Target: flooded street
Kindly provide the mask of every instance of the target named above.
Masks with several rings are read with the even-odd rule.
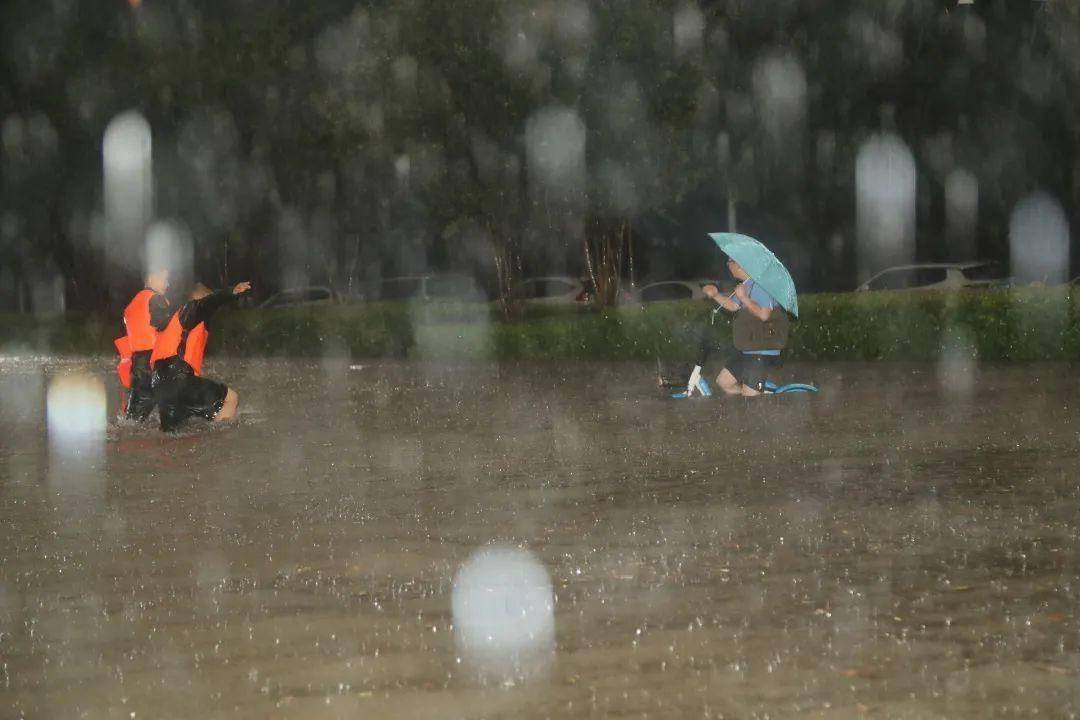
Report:
[[[677,401],[656,389],[652,366],[638,364],[474,365],[214,360],[205,371],[240,391],[242,419],[232,427],[193,422],[175,437],[115,422],[118,393],[108,363],[6,361],[0,370],[0,716],[32,718],[320,718],[815,717],[964,718],[1080,715],[1080,372],[1067,364],[978,366],[843,364],[786,366],[777,378],[820,384],[821,394]],[[74,370],[105,379],[109,422],[103,438],[86,432],[72,445],[46,430],[46,399],[51,381]]]

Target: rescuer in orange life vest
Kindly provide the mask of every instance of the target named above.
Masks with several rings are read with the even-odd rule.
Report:
[[[118,370],[125,385],[130,388],[125,414],[128,418],[143,421],[148,417],[155,404],[152,388],[152,375],[150,359],[158,332],[165,329],[171,314],[171,308],[164,294],[169,287],[170,272],[167,268],[150,273],[146,278],[145,287],[127,305],[123,314],[126,336],[117,340],[116,344],[122,358]]]
[[[250,289],[250,282],[240,282],[230,290],[213,292],[201,284],[196,285],[189,300],[171,317],[166,327],[158,336],[151,356],[154,396],[158,406],[162,431],[172,431],[193,415],[217,421],[230,420],[236,416],[238,405],[238,393],[221,383],[200,376],[203,356],[208,336],[206,322],[218,308]]]

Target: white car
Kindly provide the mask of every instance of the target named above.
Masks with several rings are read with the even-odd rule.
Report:
[[[694,300],[707,298],[702,288],[709,284],[717,284],[717,280],[709,279],[694,279],[692,280],[669,280],[650,283],[634,290],[631,298],[633,302],[646,303],[661,301]]]
[[[583,305],[591,302],[591,297],[587,289],[582,281],[568,276],[548,276],[544,277],[534,277],[522,279],[518,286],[518,296],[525,302],[529,304],[556,305]]]
[[[988,261],[970,261],[955,263],[925,263],[896,266],[882,270],[857,287],[855,291],[882,290],[904,290],[949,289],[1007,284],[1007,279],[998,276],[996,263]]]
[[[422,301],[451,300],[470,302],[482,302],[488,300],[473,278],[465,275],[450,274],[391,277],[363,284],[352,299],[359,300],[418,300]]]
[[[289,289],[274,294],[258,305],[258,309],[267,309],[298,305],[321,304],[327,304],[340,302],[340,296],[331,288],[319,286],[306,287]]]

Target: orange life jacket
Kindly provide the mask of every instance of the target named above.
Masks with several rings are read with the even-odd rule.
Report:
[[[117,373],[122,386],[129,389],[131,388],[131,373],[132,357],[130,342],[126,335],[115,340],[114,344],[120,356],[120,359],[117,365]]]
[[[126,331],[132,353],[151,350],[153,349],[157,333],[151,322],[150,307],[150,301],[156,293],[147,288],[139,292],[131,301],[125,309],[123,314]]]
[[[182,357],[192,368],[195,375],[201,375],[201,367],[208,337],[208,332],[204,323],[200,323],[189,331],[184,330],[180,322],[180,311],[173,314],[165,330],[157,335],[150,361],[151,367],[159,360],[164,360],[183,353]]]

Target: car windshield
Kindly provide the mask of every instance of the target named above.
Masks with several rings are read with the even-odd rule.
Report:
[[[297,296],[295,292],[291,291],[285,291],[274,296],[267,302],[266,307],[281,307],[295,303]]]

